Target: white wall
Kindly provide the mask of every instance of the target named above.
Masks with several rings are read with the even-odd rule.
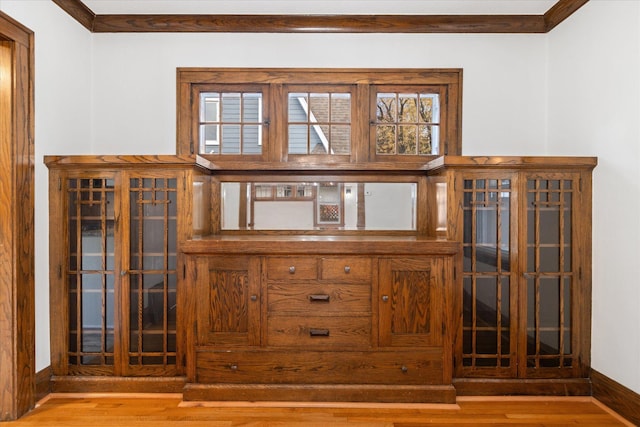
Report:
[[[91,63],[92,55],[91,34],[81,27],[50,0],[0,0],[0,10],[35,32],[35,215],[35,229],[36,251],[35,258],[36,306],[36,370],[40,370],[50,365],[49,335],[48,266],[48,172],[43,163],[43,154],[91,153],[91,147]]]
[[[549,153],[563,155],[586,154],[599,156],[599,164],[594,172],[593,277],[592,368],[640,393],[640,84],[640,2],[623,0],[592,0],[549,35]]]
[[[540,154],[546,140],[546,35],[495,35],[321,34],[94,34],[94,143],[97,151],[103,153],[175,153],[175,90],[176,67],[447,67],[463,68],[463,134],[465,154]]]

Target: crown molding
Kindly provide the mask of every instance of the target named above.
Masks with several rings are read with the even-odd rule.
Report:
[[[550,31],[589,1],[587,0],[560,0],[543,15],[211,15],[139,14],[135,15],[117,14],[109,14],[97,15],[80,0],[52,0],[87,29],[93,33],[188,32],[300,33],[546,33]]]

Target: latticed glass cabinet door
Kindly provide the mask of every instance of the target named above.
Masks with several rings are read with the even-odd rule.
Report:
[[[176,176],[142,176],[128,178],[129,190],[129,246],[128,285],[127,296],[124,300],[129,304],[128,321],[129,339],[127,343],[126,360],[129,372],[140,374],[148,371],[160,373],[168,373],[175,371],[177,352],[177,218],[178,211],[177,182]]]
[[[463,174],[455,198],[462,208],[460,236],[463,250],[463,265],[461,297],[462,321],[456,360],[456,375],[463,377],[527,378],[554,378],[585,377],[588,363],[590,300],[589,272],[583,274],[584,263],[590,258],[590,216],[579,209],[590,204],[583,201],[581,173],[487,171]]]
[[[526,367],[526,377],[573,376],[580,370],[578,354],[580,337],[584,330],[582,318],[588,305],[581,310],[579,306],[585,291],[581,284],[582,268],[579,253],[583,248],[578,247],[575,242],[579,241],[579,233],[585,232],[577,221],[576,202],[581,196],[579,175],[573,174],[527,174],[523,179],[524,196],[523,200],[526,217],[523,247],[523,284],[522,295],[526,308],[522,320],[523,330],[521,346],[522,350],[521,366]]]
[[[54,200],[53,217],[62,218],[62,226],[52,229],[53,236],[60,231],[60,250],[52,253],[53,265],[57,265],[52,285],[52,331],[56,332],[52,345],[52,367],[56,375],[168,376],[179,374],[177,310],[178,278],[178,182],[186,179],[184,173],[177,171],[136,172],[132,171],[101,172],[97,171],[74,171],[61,174],[53,194],[60,194],[59,202]]]
[[[463,236],[462,343],[461,368],[466,376],[512,377],[516,375],[517,317],[517,279],[513,272],[514,263],[512,246],[515,242],[511,234],[516,228],[513,222],[518,218],[513,209],[514,180],[511,174],[480,174],[464,178],[462,186]]]
[[[116,338],[119,326],[115,323],[116,275],[115,224],[116,210],[114,181],[114,175],[95,175],[90,177],[72,178],[67,179],[66,193],[68,248],[68,254],[65,273],[68,290],[68,312],[67,361],[70,374],[113,374],[117,352]]]

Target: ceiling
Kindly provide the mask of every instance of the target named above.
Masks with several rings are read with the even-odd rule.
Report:
[[[51,0],[92,32],[328,32],[359,33],[547,33],[585,4],[589,0]]]

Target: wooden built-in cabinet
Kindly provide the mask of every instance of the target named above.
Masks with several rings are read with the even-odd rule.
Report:
[[[461,316],[456,326],[455,365],[456,387],[459,393],[526,392],[520,383],[508,379],[527,379],[529,392],[572,394],[589,394],[591,293],[591,172],[596,163],[594,158],[470,157],[447,156],[428,163],[430,182],[431,226],[431,233],[462,243],[462,272],[458,277],[456,296]],[[488,386],[484,378],[503,379]]]
[[[269,245],[269,236],[254,236],[240,239],[220,240],[210,237],[185,242],[190,298],[195,327],[192,345],[188,345],[188,382],[183,397],[188,400],[331,400],[405,402],[455,402],[455,392],[452,385],[451,306],[454,261],[460,247],[457,243],[410,237],[373,237],[361,236],[326,238],[281,237]]]
[[[442,156],[425,164],[338,164],[297,167],[215,164],[194,156],[73,156],[46,158],[50,173],[51,252],[50,257],[52,361],[55,391],[124,390],[182,391],[185,400],[308,400],[323,401],[454,402],[457,394],[589,394],[591,287],[591,172],[596,163],[595,158]]]
[[[179,249],[180,243],[188,239],[199,225],[193,220],[203,216],[193,208],[193,187],[203,183],[204,169],[193,157],[183,156],[51,157],[45,159],[50,171],[50,265],[51,353],[54,390],[77,390],[73,378],[82,376],[139,377],[173,377],[183,374],[184,332],[179,313],[183,263]]]

